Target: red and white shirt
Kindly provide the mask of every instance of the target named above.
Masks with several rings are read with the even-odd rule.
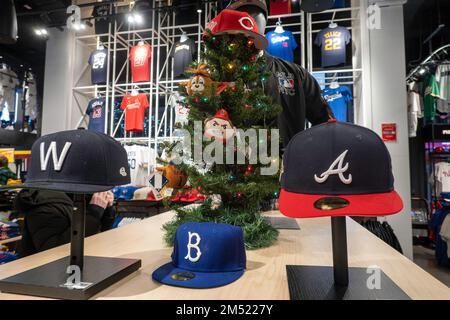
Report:
[[[291,0],[271,0],[270,3],[270,16],[275,15],[290,14],[291,12]]]
[[[130,55],[131,66],[132,76],[132,82],[146,82],[150,81],[150,68],[151,50],[151,46],[148,44],[139,44],[131,48]]]
[[[125,110],[125,131],[131,131],[140,132],[144,130],[144,121],[145,109],[149,108],[149,103],[147,98],[145,94],[141,93],[135,96],[131,95],[126,95],[123,99],[121,105],[121,110]]]

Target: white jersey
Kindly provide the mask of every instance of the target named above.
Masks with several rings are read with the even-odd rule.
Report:
[[[442,64],[437,67],[435,75],[438,86],[439,84],[440,99],[437,100],[437,108],[439,112],[446,113],[450,113],[450,65],[446,64]]]
[[[154,163],[155,155],[154,150],[146,146],[132,145],[130,146],[126,146],[124,147],[127,152],[128,160],[130,169],[130,173],[131,185],[138,186],[148,186],[148,171],[147,166],[150,166],[150,172],[156,163]]]
[[[444,162],[438,162],[440,163],[436,163],[435,168],[436,182],[435,180],[436,186],[437,196],[439,196],[441,192],[450,192],[450,163]]]

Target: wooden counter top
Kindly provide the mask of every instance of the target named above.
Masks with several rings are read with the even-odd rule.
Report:
[[[87,238],[85,244],[85,254],[95,256],[135,258],[142,259],[142,269],[95,296],[96,299],[290,299],[285,265],[317,265],[328,266],[332,265],[330,218],[298,219],[301,230],[281,230],[277,243],[269,248],[251,251],[247,251],[247,271],[238,281],[223,287],[211,289],[190,289],[178,288],[160,284],[151,280],[151,273],[162,264],[169,262],[172,249],[165,246],[161,226],[172,218],[174,213],[170,211],[145,220]],[[400,287],[413,299],[450,299],[450,289],[405,257],[380,240],[354,221],[348,218],[347,223],[349,267],[365,267],[377,265]],[[5,278],[68,255],[69,246],[65,245],[0,266],[0,278]],[[39,299],[35,297],[0,293],[0,299]],[[269,215],[280,215],[277,211]]]

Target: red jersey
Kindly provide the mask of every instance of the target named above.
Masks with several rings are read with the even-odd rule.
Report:
[[[147,98],[145,94],[141,93],[135,96],[131,95],[126,95],[123,99],[121,105],[121,110],[125,110],[125,131],[137,131],[139,132],[144,130],[144,119],[145,109],[149,108],[149,103]]]
[[[270,15],[275,15],[290,14],[291,12],[291,0],[271,0],[270,3]]]
[[[131,48],[130,55],[132,79],[132,82],[146,82],[150,81],[150,68],[149,64],[151,56],[151,46],[147,44],[141,44],[143,45],[138,45]]]

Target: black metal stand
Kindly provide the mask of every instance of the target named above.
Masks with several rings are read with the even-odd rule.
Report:
[[[367,268],[348,268],[348,261],[346,228],[346,217],[332,217],[331,222],[333,262],[333,267],[319,266],[299,266],[287,265],[288,282],[291,300],[375,300],[379,299],[388,300],[409,300],[410,298],[386,275],[380,269],[378,272],[380,287],[375,289],[368,285],[369,279],[372,275]]]
[[[84,266],[84,249],[85,227],[85,213],[86,203],[84,194],[76,194],[74,201],[75,206],[74,209],[71,224],[71,232],[70,261],[70,265],[77,265],[82,271]]]
[[[85,196],[81,194],[75,196],[75,207],[71,223],[71,237],[70,256],[49,263],[4,279],[0,280],[0,291],[9,293],[40,296],[44,297],[64,299],[88,299],[103,290],[136,271],[141,267],[141,260],[133,259],[98,257],[84,256],[85,216]],[[68,278],[72,275],[65,272],[68,266],[78,266],[81,272],[80,277],[81,281],[79,285],[67,286]]]

